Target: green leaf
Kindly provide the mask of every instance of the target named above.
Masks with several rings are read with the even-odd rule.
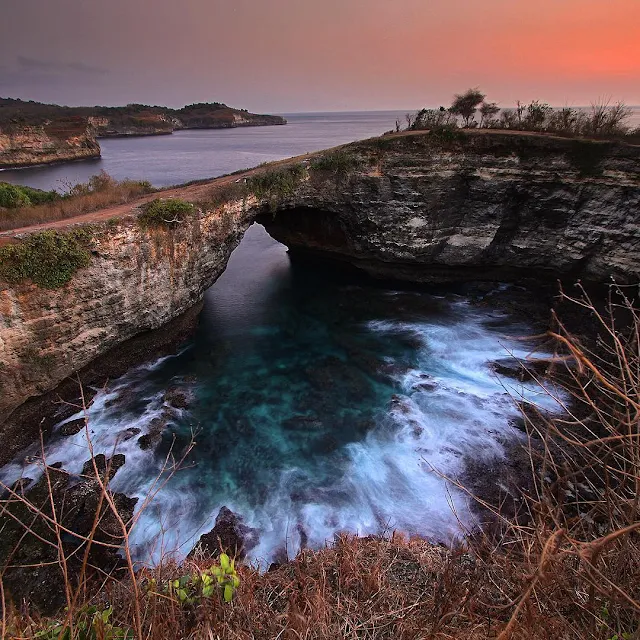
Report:
[[[237,575],[233,575],[231,579],[232,585],[235,589],[236,588],[240,585],[240,580],[238,576]]]
[[[203,596],[208,598],[212,596],[214,592],[214,586],[212,585],[207,585],[203,587],[202,594]]]
[[[221,567],[225,570],[230,567],[230,562],[228,554],[222,553],[219,558]]]
[[[231,602],[233,595],[234,590],[233,589],[230,585],[226,585],[224,589],[224,598],[225,602]]]

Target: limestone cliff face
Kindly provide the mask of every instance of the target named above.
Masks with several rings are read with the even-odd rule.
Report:
[[[547,280],[558,277],[603,282],[614,276],[620,282],[640,282],[640,148],[606,143],[588,143],[537,136],[474,133],[450,140],[431,135],[390,136],[278,166],[273,177],[256,181],[256,172],[174,190],[171,195],[199,202],[219,202],[225,192],[226,204],[201,205],[198,213],[171,227],[142,228],[137,222],[135,206],[115,221],[102,214],[90,227],[92,255],[89,266],[77,270],[69,283],[58,289],[43,289],[27,281],[14,285],[0,281],[0,414],[6,422],[0,430],[10,440],[12,432],[6,417],[23,402],[47,391],[113,347],[146,330],[160,327],[194,305],[223,271],[230,254],[253,219],[264,223],[271,234],[295,251],[348,262],[374,276],[420,282],[491,279],[508,281],[524,276]]]
[[[88,121],[95,135],[99,137],[120,137],[153,135],[172,134],[175,128],[180,128],[180,124],[176,119],[164,114],[149,114],[147,117],[134,119],[119,118],[119,119],[102,116],[89,116]]]
[[[63,120],[52,121],[37,125],[21,127],[7,126],[0,128],[0,168],[18,167],[82,159],[100,158],[100,148],[92,130],[89,126],[85,118],[71,117]]]
[[[512,280],[522,275],[537,278],[567,277],[602,282],[613,276],[620,282],[640,281],[640,147],[525,135],[477,133],[446,140],[427,135],[380,139],[380,149],[367,143],[355,147],[365,166],[353,172],[316,172],[274,216],[265,215],[263,221],[270,234],[294,250],[347,261],[374,276],[422,282],[479,279]]]
[[[176,228],[157,227],[148,229],[141,227],[134,216],[91,226],[91,264],[77,272],[69,283],[58,289],[44,289],[28,282],[12,286],[0,282],[0,415],[5,417],[16,407],[29,398],[44,393],[109,349],[142,332],[162,326],[197,303],[205,291],[221,274],[232,251],[239,242],[250,221],[241,203],[232,203],[224,208],[194,216]]]

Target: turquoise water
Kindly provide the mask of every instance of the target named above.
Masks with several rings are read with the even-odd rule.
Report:
[[[285,248],[254,224],[232,256],[227,271],[207,293],[196,336],[175,355],[138,367],[97,395],[88,415],[95,452],[123,452],[128,460],[111,485],[141,499],[159,487],[154,482],[171,450],[178,458],[193,437],[197,443],[180,471],[162,487],[136,523],[131,539],[140,560],[156,560],[161,551],[186,555],[201,533],[210,529],[221,505],[229,506],[260,532],[260,541],[249,557],[265,565],[304,546],[321,546],[338,532],[379,533],[396,529],[446,542],[476,523],[465,497],[433,470],[455,477],[463,471],[465,459],[502,456],[502,441],[523,436],[509,422],[519,415],[512,398],[522,395],[548,406],[551,400],[533,387],[523,387],[493,374],[488,363],[512,351],[523,357],[530,346],[512,338],[530,333],[497,310],[472,304],[463,293],[401,291],[354,282],[321,269],[290,264]],[[46,458],[78,473],[89,454],[84,432],[51,440]],[[171,418],[158,449],[142,450],[136,441],[163,412]],[[167,388],[177,385],[191,396],[188,407],[172,411],[162,400]],[[37,467],[6,466],[1,475],[6,482],[21,474],[36,478]],[[140,434],[128,439],[126,429],[141,429]]]

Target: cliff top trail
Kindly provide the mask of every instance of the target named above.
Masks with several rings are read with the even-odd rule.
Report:
[[[190,201],[196,201],[213,187],[234,183],[271,169],[282,168],[315,158],[334,151],[355,148],[370,141],[366,141],[355,142],[316,152],[304,154],[268,163],[245,171],[210,179],[201,180],[196,183],[166,188],[123,204],[116,205],[68,218],[16,228],[0,232],[0,246],[10,243],[15,236],[43,230],[64,228],[72,225],[102,221],[127,215],[139,206],[156,198],[180,198]],[[544,139],[552,141],[568,142],[584,140],[567,138],[536,132],[527,132],[512,130],[482,130],[460,130],[460,134],[471,137],[484,136],[499,138],[509,137],[516,138]],[[369,140],[395,140],[429,135],[429,131],[407,131],[383,136]],[[640,146],[625,143],[624,146],[632,148],[640,148]],[[601,141],[591,141],[595,144],[605,144]]]
[[[135,208],[158,197],[167,198],[174,198],[178,197],[190,201],[195,201],[213,186],[220,186],[237,182],[243,179],[264,171],[265,166],[250,169],[243,172],[205,180],[192,184],[167,188],[159,190],[127,203],[112,206],[76,216],[50,222],[26,226],[0,232],[0,246],[7,244],[7,240],[17,235],[50,229],[64,228],[72,225],[102,221],[128,214]],[[268,168],[284,167],[303,161],[324,152],[306,154],[268,163]]]

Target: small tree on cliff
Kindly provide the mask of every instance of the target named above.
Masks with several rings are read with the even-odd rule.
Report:
[[[486,102],[484,100],[480,106],[481,121],[480,126],[482,127],[486,127],[490,126],[493,121],[494,116],[500,112],[500,109],[496,103]]]
[[[459,95],[455,95],[454,100],[450,108],[451,113],[461,116],[464,120],[464,126],[468,128],[478,107],[485,99],[485,96],[478,88],[468,89],[465,93]]]

